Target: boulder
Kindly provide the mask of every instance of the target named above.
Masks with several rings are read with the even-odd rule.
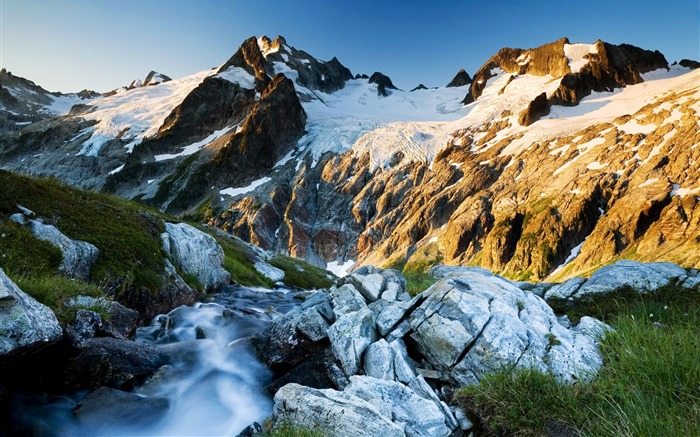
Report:
[[[359,373],[362,367],[362,357],[366,348],[376,340],[377,336],[375,325],[374,314],[369,308],[363,308],[358,311],[346,314],[335,322],[328,330],[328,334],[333,352],[341,363],[345,373],[348,377]]]
[[[548,300],[552,298],[563,299],[567,299],[574,295],[579,289],[586,281],[586,278],[580,277],[574,277],[560,284],[558,284],[549,289],[544,295],[544,299]]]
[[[446,425],[446,419],[441,408],[432,400],[421,397],[408,387],[400,383],[378,379],[368,376],[354,376],[350,378],[350,383],[343,393],[353,395],[370,403],[383,415],[404,428],[406,436],[447,436],[451,434],[452,429]]]
[[[295,367],[280,378],[274,381],[265,388],[273,395],[282,387],[290,383],[296,383],[308,387],[320,389],[331,388],[341,390],[348,385],[348,380],[343,371],[338,361],[329,347],[313,355]]]
[[[345,279],[345,282],[353,285],[368,302],[373,302],[379,299],[386,286],[386,280],[382,274],[378,273],[361,274],[356,272]]]
[[[396,424],[379,412],[377,408],[367,401],[345,392],[340,392],[330,389],[320,390],[306,387],[296,384],[288,384],[280,389],[274,397],[273,424],[289,424],[314,429],[321,429],[329,435],[364,437],[405,437],[404,427]]]
[[[357,311],[368,306],[362,296],[352,284],[346,284],[337,288],[333,288],[329,291],[329,295],[333,307],[333,311],[336,318],[340,318],[346,314]]]
[[[165,251],[169,253],[176,267],[187,273],[195,275],[202,286],[209,290],[230,282],[230,274],[223,268],[224,252],[213,237],[185,223],[165,223],[166,232],[162,236]]]
[[[281,269],[277,268],[262,260],[258,260],[260,261],[255,262],[254,267],[256,271],[272,281],[275,282],[283,280],[285,276],[285,272]]]
[[[316,292],[306,299],[300,306],[271,322],[265,330],[252,337],[252,344],[263,361],[274,370],[278,372],[284,372],[299,364],[312,355],[328,346],[328,328],[335,319],[328,297],[323,292]]]
[[[104,321],[99,314],[95,313],[100,319],[97,328],[95,332],[103,336],[108,336],[118,338],[129,338],[134,332],[138,326],[138,314],[135,310],[128,308],[117,302],[101,297],[82,296],[82,295],[67,301],[67,306],[77,307],[85,309],[98,309],[102,312],[108,315],[108,319]]]
[[[571,382],[594,375],[602,364],[597,345],[599,338],[609,328],[601,322],[590,319],[582,320],[578,327],[567,329],[559,323],[552,309],[535,294],[519,289],[510,282],[490,273],[486,274],[479,269],[464,269],[444,278],[427,291],[425,300],[408,317],[412,331],[408,336],[429,364],[437,370],[436,375],[448,372],[451,379],[459,385],[477,384],[486,373],[506,368],[533,368],[554,374],[560,381]]]
[[[55,315],[50,309],[22,291],[0,268],[0,358],[4,363],[12,357],[37,351],[49,345],[59,341],[62,337],[63,332]]]
[[[47,225],[38,220],[27,220],[31,232],[39,239],[46,241],[60,249],[63,257],[59,270],[70,277],[85,280],[89,279],[91,269],[98,257],[100,252],[97,247],[87,242],[71,239],[63,234],[55,227],[51,225]]]
[[[642,293],[651,291],[669,284],[673,280],[684,281],[689,272],[674,263],[664,262],[643,263],[629,260],[622,260],[597,270],[571,297],[578,298],[592,294],[612,292],[624,286],[628,286]]]
[[[379,379],[382,379],[392,381],[395,379],[394,364],[394,354],[390,346],[384,339],[380,339],[380,340],[370,345],[367,349],[364,355],[364,373],[369,376]]]

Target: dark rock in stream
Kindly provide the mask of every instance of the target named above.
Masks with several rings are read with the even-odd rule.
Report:
[[[78,406],[75,413],[80,421],[94,430],[98,430],[104,426],[136,428],[149,425],[157,421],[167,410],[169,406],[169,399],[158,397],[146,397],[105,387],[101,387],[88,395]]]

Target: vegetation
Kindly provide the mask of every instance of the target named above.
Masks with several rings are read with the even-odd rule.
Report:
[[[263,434],[264,437],[324,437],[325,435],[321,430],[314,428],[304,428],[285,423],[275,428],[268,431]]]
[[[290,286],[306,289],[311,289],[328,288],[332,286],[334,281],[328,272],[303,261],[289,257],[280,255],[271,260],[270,264],[284,271],[285,275],[283,282]]]
[[[385,267],[401,271],[405,278],[407,283],[407,291],[412,297],[424,291],[435,283],[437,279],[429,275],[429,270],[442,262],[442,256],[438,249],[437,244],[429,244],[417,250],[407,259],[399,258],[389,262]]]
[[[590,436],[627,436],[700,435],[700,292],[671,285],[648,295],[632,295],[623,290],[621,297],[608,304],[600,303],[609,300],[610,296],[600,299],[598,304],[583,302],[581,308],[568,308],[573,314],[590,313],[609,322],[615,331],[602,341],[601,348],[604,366],[592,382],[560,386],[552,376],[529,370],[503,371],[489,375],[479,385],[461,388],[455,398],[481,424],[484,435],[515,434],[525,436],[545,435],[548,431],[566,429]]]

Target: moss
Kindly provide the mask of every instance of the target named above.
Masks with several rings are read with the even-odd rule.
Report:
[[[60,323],[64,324],[72,322],[75,318],[75,313],[80,309],[89,309],[99,313],[105,318],[107,317],[106,310],[100,307],[84,307],[68,306],[67,301],[72,298],[75,298],[81,295],[97,297],[103,296],[103,290],[100,286],[69,278],[62,276],[46,276],[15,276],[11,278],[23,291],[34,298],[41,303],[51,308],[56,315]]]

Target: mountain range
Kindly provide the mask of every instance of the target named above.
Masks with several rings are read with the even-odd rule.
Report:
[[[0,168],[37,176],[51,176],[77,187],[109,192],[223,229],[261,247],[297,257],[339,273],[366,264],[410,270],[425,270],[435,264],[477,265],[519,280],[555,280],[583,274],[622,258],[645,261],[672,261],[687,267],[700,267],[700,74],[697,62],[685,60],[670,65],[662,54],[628,45],[571,43],[566,37],[533,49],[503,48],[471,76],[462,69],[445,87],[401,90],[383,73],[354,74],[336,58],[324,62],[289,45],[283,37],[263,37],[246,39],[232,57],[219,66],[177,79],[152,71],[144,79],[105,94],[85,90],[75,94],[50,93],[29,80],[0,71]]]

